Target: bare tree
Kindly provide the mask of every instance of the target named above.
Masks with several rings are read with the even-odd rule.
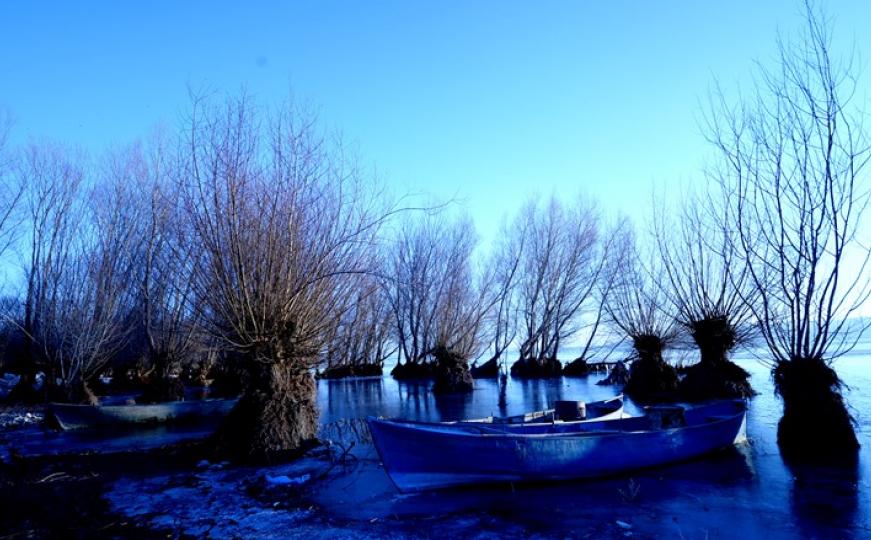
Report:
[[[295,451],[317,434],[317,414],[312,369],[320,362],[329,332],[339,312],[346,311],[360,275],[371,272],[373,248],[381,225],[389,217],[377,192],[339,144],[320,135],[311,116],[290,105],[273,114],[263,114],[244,97],[218,106],[196,99],[187,128],[187,164],[184,173],[183,200],[195,240],[191,247],[196,251],[194,288],[212,333],[239,358],[247,382],[240,401],[219,432],[218,446],[237,458],[263,459],[282,452]]]
[[[129,301],[131,261],[130,252],[134,237],[133,218],[125,210],[130,206],[116,184],[100,182],[92,189],[86,182],[82,161],[75,153],[56,145],[32,145],[26,152],[20,171],[20,180],[26,187],[29,258],[26,262],[27,286],[21,327],[27,338],[27,350],[34,371],[38,364],[48,370],[50,386],[56,398],[77,402],[81,401],[96,402],[88,384],[123,346],[129,326],[122,315]]]
[[[493,303],[489,287],[477,282],[472,256],[477,240],[472,223],[468,218],[452,220],[443,212],[409,216],[400,228],[388,265],[391,274],[384,281],[395,324],[394,332],[403,364],[399,363],[393,374],[400,378],[414,378],[430,375],[432,370],[430,363],[439,351],[455,354],[463,362],[478,356],[485,345],[483,334],[485,317]]]
[[[666,307],[682,328],[692,337],[701,354],[700,362],[689,368],[679,387],[683,399],[703,400],[753,396],[754,392],[748,381],[749,373],[730,361],[728,353],[738,345],[749,342],[754,333],[753,311],[750,302],[753,298],[748,269],[741,262],[733,234],[724,218],[722,205],[710,197],[690,191],[684,198],[676,220],[660,214],[654,216],[654,235],[666,282],[668,303]]]
[[[780,42],[777,66],[761,70],[761,77],[751,98],[732,109],[721,96],[714,104],[708,128],[709,137],[722,158],[720,167],[712,172],[723,188],[729,221],[759,302],[751,304],[763,338],[771,354],[776,390],[784,401],[784,414],[778,426],[778,440],[784,451],[819,455],[831,451],[856,449],[857,443],[850,417],[842,400],[840,379],[829,364],[852,349],[861,333],[848,320],[868,298],[868,250],[857,243],[861,219],[868,202],[867,188],[858,184],[869,158],[868,143],[863,126],[864,115],[853,103],[856,81],[853,63],[832,57],[830,23],[806,3],[806,27],[798,40]]]
[[[97,402],[88,385],[121,350],[130,334],[131,326],[126,317],[133,289],[129,280],[133,267],[132,251],[135,230],[132,216],[127,213],[129,202],[125,198],[128,194],[116,185],[103,185],[104,192],[92,191],[90,197],[93,202],[88,215],[75,232],[79,237],[71,264],[58,275],[58,281],[51,284],[55,301],[50,304],[53,310],[42,313],[42,330],[39,340],[57,378],[64,397],[69,400]]]
[[[58,311],[56,290],[64,271],[71,266],[75,251],[74,234],[83,219],[83,210],[80,203],[79,191],[84,178],[84,171],[79,158],[55,143],[32,144],[23,150],[16,170],[17,182],[23,192],[24,219],[23,223],[25,248],[24,261],[25,284],[22,319],[19,323],[24,337],[22,378],[16,390],[18,399],[31,400],[36,398],[32,389],[38,369],[49,371],[48,359],[41,353],[40,341],[45,339],[46,325],[52,325],[44,318]]]
[[[375,276],[366,276],[359,281],[359,286],[347,311],[340,313],[330,333],[324,353],[326,368],[322,374],[323,378],[338,378],[347,376],[382,375],[383,361],[395,351],[390,344],[390,337],[393,326],[392,315],[383,288]]]
[[[16,181],[13,176],[15,165],[15,154],[10,147],[9,139],[13,124],[11,114],[0,108],[0,255],[5,254],[18,237],[20,217],[17,212],[24,192],[24,184]]]
[[[525,243],[527,238],[526,229],[512,230],[505,221],[501,228],[500,235],[485,269],[491,274],[486,280],[492,288],[494,296],[492,310],[485,319],[485,331],[489,341],[490,355],[489,359],[481,365],[472,368],[472,376],[493,378],[498,376],[502,370],[502,358],[504,354],[517,338],[520,318],[519,299],[517,292],[517,284],[525,253]]]
[[[628,225],[618,230],[619,237],[608,259],[608,272],[616,276],[613,289],[609,295],[605,307],[610,323],[631,340],[634,351],[633,361],[624,391],[632,398],[642,402],[666,400],[674,397],[678,382],[677,371],[663,359],[663,350],[674,342],[678,335],[677,325],[667,308],[668,299],[661,266],[661,259],[654,254],[642,254],[636,243],[634,232]]]
[[[190,363],[203,348],[199,318],[200,310],[194,305],[193,282],[193,250],[187,248],[191,239],[180,213],[176,160],[172,154],[171,142],[158,134],[146,145],[138,144],[121,151],[111,159],[107,172],[128,206],[124,209],[134,230],[132,277],[137,286],[131,307],[139,346],[143,348],[143,366],[138,376],[146,381],[145,401],[160,401],[184,399],[184,388],[180,377],[185,363]]]
[[[625,255],[626,238],[631,225],[626,218],[620,218],[605,229],[599,250],[600,266],[597,272],[597,280],[589,302],[589,309],[583,314],[585,318],[577,335],[581,340],[582,346],[578,357],[564,366],[563,373],[567,375],[583,376],[589,374],[589,361],[605,362],[624,342],[626,336],[605,335],[611,341],[606,347],[601,340],[603,327],[607,326],[607,306],[609,298],[619,281],[622,269],[612,263]]]
[[[9,140],[13,125],[12,116],[4,109],[0,108],[0,258],[6,256],[20,235],[21,203],[24,185],[16,180],[14,176],[16,153],[10,146]],[[0,355],[1,369],[6,368],[7,352],[11,345],[17,345],[21,340],[16,323],[21,319],[21,302],[9,289],[9,283],[5,280],[1,283],[3,299],[0,303]],[[7,259],[6,271],[0,274],[0,280],[3,274],[12,266]],[[22,361],[16,354],[16,361]]]
[[[592,302],[604,260],[599,250],[600,219],[596,209],[590,202],[580,199],[571,206],[565,206],[554,196],[543,207],[534,199],[527,203],[515,222],[513,234],[525,236],[522,244],[525,251],[517,282],[517,293],[521,318],[519,343],[520,359],[511,367],[512,374],[523,376],[546,376],[559,374],[562,366],[557,357],[561,344],[573,337],[579,329]]]

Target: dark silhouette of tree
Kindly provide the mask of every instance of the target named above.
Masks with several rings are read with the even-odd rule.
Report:
[[[490,277],[486,280],[492,288],[494,296],[492,309],[485,319],[485,332],[490,352],[489,357],[483,364],[472,368],[472,373],[475,377],[494,378],[503,373],[503,356],[508,348],[516,341],[520,315],[519,298],[517,286],[523,259],[526,253],[525,244],[527,235],[520,224],[521,230],[511,228],[503,221],[499,235],[484,270],[490,273]]]
[[[135,354],[142,356],[138,375],[146,387],[140,401],[152,402],[184,399],[184,388],[181,375],[184,367],[204,351],[204,339],[199,319],[202,311],[197,308],[193,285],[193,269],[194,251],[188,248],[192,239],[181,213],[178,188],[179,163],[174,153],[174,141],[159,133],[146,144],[138,144],[122,150],[112,157],[109,174],[119,189],[128,192],[125,198],[130,207],[124,210],[134,218],[131,222],[135,235],[133,272],[131,276],[136,284],[131,309],[131,321],[139,338]]]
[[[870,155],[861,112],[853,101],[856,83],[854,64],[833,56],[831,45],[831,24],[806,3],[806,27],[798,40],[778,41],[779,55],[775,68],[760,68],[760,79],[752,94],[737,106],[731,108],[720,95],[709,118],[708,135],[723,160],[713,174],[722,187],[727,213],[725,227],[734,232],[735,241],[745,263],[756,302],[750,302],[761,334],[772,356],[775,386],[784,403],[784,413],[778,427],[778,440],[784,453],[818,455],[857,448],[853,425],[841,395],[841,382],[830,363],[853,348],[861,332],[847,322],[868,297],[868,251],[855,241],[868,200],[867,187],[859,184]]]
[[[668,311],[668,297],[661,257],[656,254],[642,253],[637,246],[634,232],[627,222],[615,232],[616,239],[609,254],[607,271],[615,276],[613,287],[605,302],[605,311],[613,328],[630,339],[634,350],[634,356],[629,372],[629,379],[624,389],[627,395],[640,402],[652,402],[673,399],[677,390],[678,378],[676,370],[663,359],[663,350],[673,344],[678,335],[677,323]]]
[[[691,337],[700,350],[700,362],[688,369],[680,385],[680,394],[686,400],[703,400],[742,397],[748,397],[754,394],[748,380],[750,374],[729,360],[729,354],[737,345],[748,342],[754,333],[753,308],[748,302],[753,298],[748,269],[742,263],[732,233],[725,224],[722,205],[709,197],[690,192],[684,199],[679,214],[674,218],[657,214],[654,219],[654,233],[666,280],[667,308],[680,325]]]
[[[560,346],[575,335],[583,324],[584,316],[594,305],[595,293],[604,259],[601,252],[600,217],[594,204],[580,198],[573,204],[565,205],[553,196],[546,204],[541,205],[534,198],[524,207],[514,223],[512,234],[516,244],[522,246],[523,256],[516,281],[517,308],[520,314],[518,343],[520,359],[512,366],[511,373],[520,376],[546,376],[559,375],[563,367],[557,357]]]
[[[359,287],[354,293],[354,297],[347,310],[339,314],[329,334],[323,363],[327,366],[321,376],[327,378],[337,378],[349,376],[382,375],[383,361],[396,350],[390,343],[390,338],[393,322],[384,290],[376,276],[366,276],[359,281]]]
[[[398,363],[393,373],[397,378],[414,378],[434,376],[436,351],[442,351],[441,358],[462,359],[463,364],[480,354],[484,346],[484,321],[493,304],[491,289],[477,274],[471,257],[478,240],[472,222],[466,216],[455,220],[442,211],[418,215],[409,215],[401,225],[388,257],[385,285],[394,320],[394,335],[402,362]],[[468,371],[468,367],[458,366],[459,371]]]
[[[59,145],[45,143],[26,148],[19,170],[20,181],[25,187],[24,195],[27,214],[24,223],[28,251],[25,263],[26,286],[22,330],[26,338],[26,352],[32,372],[38,367],[47,369],[51,398],[75,402],[97,402],[89,384],[125,344],[130,329],[123,316],[130,300],[135,215],[128,212],[132,194],[104,177],[88,181],[83,157]]]

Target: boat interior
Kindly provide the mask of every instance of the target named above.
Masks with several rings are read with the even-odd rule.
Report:
[[[425,424],[427,428],[436,429],[442,428],[455,432],[459,430],[466,433],[479,434],[506,434],[533,435],[568,434],[645,431],[672,429],[715,422],[730,418],[745,411],[747,405],[740,400],[694,405],[670,405],[646,407],[644,416],[607,420],[584,422],[537,422],[525,424],[460,422],[452,424]]]

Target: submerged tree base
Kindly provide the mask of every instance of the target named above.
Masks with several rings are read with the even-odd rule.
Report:
[[[584,358],[578,358],[568,363],[563,368],[563,375],[568,376],[577,376],[575,377],[587,376],[590,372],[589,366]]]
[[[784,456],[794,460],[809,461],[828,460],[854,454],[859,447],[854,428],[854,422],[846,407],[841,391],[842,383],[834,370],[821,359],[797,359],[778,363],[773,371],[775,390],[783,399],[784,413],[778,425],[778,443]]]
[[[431,362],[408,362],[404,363],[398,363],[391,371],[391,376],[398,380],[409,380],[432,379],[435,377],[435,364]]]
[[[34,389],[35,378],[27,374],[22,374],[18,383],[12,389],[5,399],[6,403],[12,403],[35,404],[45,400],[45,393]]]
[[[177,377],[160,377],[152,380],[147,383],[141,395],[137,399],[137,403],[155,403],[184,400],[185,396],[185,390],[184,385],[181,379]]]
[[[679,382],[678,392],[681,399],[688,401],[701,401],[717,399],[744,398],[752,397],[756,394],[749,382],[750,373],[728,360],[715,363],[701,362],[686,368],[684,378]]]
[[[629,381],[630,373],[623,361],[615,363],[608,376],[596,383],[598,385],[606,385],[625,386]]]
[[[312,446],[316,441],[318,415],[316,405],[316,387],[312,375],[306,370],[295,369],[281,363],[253,365],[251,369],[251,381],[240,397],[239,402],[224,421],[215,436],[216,450],[219,456],[243,462],[267,462],[294,457]]]
[[[321,379],[338,379],[352,377],[356,377],[379,376],[383,375],[383,367],[379,364],[345,364],[326,368],[323,372],[317,376]]]
[[[562,375],[563,368],[561,362],[555,358],[547,358],[543,359],[518,359],[511,367],[511,374],[513,377],[526,378],[545,378],[558,377]]]
[[[473,378],[497,378],[500,373],[498,359],[494,357],[479,366],[475,366],[470,368]]]
[[[474,389],[474,380],[470,372],[467,361],[460,355],[443,347],[438,347],[434,353],[436,359],[435,372],[435,383],[433,387],[433,392],[439,394],[469,392]]]
[[[674,367],[660,359],[641,358],[634,361],[629,371],[629,378],[624,390],[625,394],[640,403],[652,403],[668,401],[673,401],[677,397],[678,375]]]

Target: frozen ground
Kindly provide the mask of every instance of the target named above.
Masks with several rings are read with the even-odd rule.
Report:
[[[0,431],[12,429],[27,426],[33,426],[38,425],[43,421],[44,415],[40,409],[35,409],[31,407],[18,407],[0,407]]]

